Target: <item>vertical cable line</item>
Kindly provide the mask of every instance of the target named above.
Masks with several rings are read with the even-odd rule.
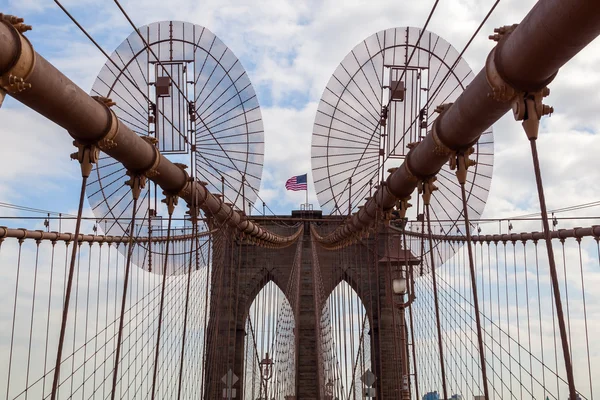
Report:
[[[158,368],[159,354],[160,343],[163,318],[164,304],[165,292],[167,277],[167,269],[169,257],[169,251],[171,239],[172,209],[169,209],[169,217],[168,222],[166,243],[164,257],[162,286],[161,291],[159,311],[155,355],[153,370],[152,388],[151,395],[151,399],[154,400],[156,392],[156,380]]]
[[[431,269],[433,288],[436,321],[438,340],[438,345],[440,360],[440,367],[444,397],[446,400],[448,397],[443,349],[440,317],[438,293],[433,248],[433,236],[431,227],[430,210],[429,202],[424,204],[427,215],[428,236],[430,249]]]
[[[458,166],[456,174],[459,180],[461,190],[463,213],[467,243],[472,293],[475,314],[480,361],[480,365],[483,382],[485,400],[489,400],[489,395],[487,373],[487,368],[485,360],[485,352],[483,342],[480,312],[478,295],[477,290],[477,285],[471,236],[471,229],[469,221],[466,190],[465,187],[466,175],[468,164],[468,156],[464,153],[458,156]]]
[[[576,400],[577,396],[567,334],[558,278],[554,253],[551,241],[551,237],[543,185],[536,142],[537,136],[529,138],[539,200],[543,229],[548,257],[552,288],[559,328],[566,371],[569,390],[569,400]],[[530,118],[535,118],[535,116],[530,116]]]
[[[134,238],[135,220],[137,208],[138,196],[134,195],[133,204],[133,210],[130,225],[130,233],[129,237],[127,258],[125,268],[125,273],[122,298],[117,341],[112,383],[111,396],[111,400],[115,400],[117,379],[118,375],[118,370],[120,359],[124,322],[124,318],[126,305],[128,284],[133,250]]]
[[[190,252],[190,256],[187,281],[185,301],[184,312],[184,322],[182,336],[181,357],[180,362],[177,400],[181,400],[182,386],[182,382],[184,362],[186,339],[188,319],[189,302],[192,271],[192,256],[193,252]],[[192,237],[195,237],[195,254],[196,268],[198,268],[199,262],[199,253],[200,249],[199,240],[197,236],[197,221],[196,214],[197,210],[195,202],[195,190],[192,195],[192,207],[190,207],[190,215],[192,219]],[[207,276],[207,282],[209,279],[208,274]]]
[[[82,179],[77,217],[76,221],[74,241],[72,251],[69,268],[67,284],[65,290],[65,296],[60,330],[58,344],[57,354],[55,364],[52,389],[51,400],[56,400],[59,382],[62,355],[66,330],[66,325],[68,318],[68,313],[69,309],[75,264],[79,247],[79,237],[83,207],[85,196],[85,191],[87,180],[89,173],[82,172]]]

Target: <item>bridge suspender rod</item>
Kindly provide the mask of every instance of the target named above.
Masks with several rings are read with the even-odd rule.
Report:
[[[132,187],[133,202],[132,215],[129,230],[129,239],[125,269],[121,307],[119,321],[119,326],[116,347],[114,366],[113,371],[111,395],[111,400],[114,400],[116,395],[116,388],[118,377],[118,370],[120,361],[122,340],[123,336],[124,320],[126,308],[127,294],[129,283],[129,279],[131,267],[131,261],[133,253],[135,222],[138,201],[141,190],[145,184],[145,177],[143,176],[128,172],[131,178],[126,183]]]
[[[423,196],[423,203],[426,214],[427,223],[430,259],[431,263],[431,271],[433,287],[436,323],[440,361],[440,367],[444,399],[448,399],[446,375],[444,357],[442,338],[439,304],[438,291],[435,267],[434,252],[430,214],[430,201],[432,192],[438,188],[432,183],[437,179],[433,177],[419,184],[419,191]]]
[[[526,106],[527,112],[523,122],[523,126],[529,140],[530,144],[539,200],[545,242],[548,257],[552,288],[560,334],[569,390],[569,400],[576,400],[578,397],[575,385],[571,355],[569,347],[568,336],[563,309],[554,253],[552,245],[546,204],[543,186],[536,142],[539,129],[539,121],[544,112],[543,111],[547,106],[541,104],[541,95],[536,94],[526,95],[523,103]]]
[[[413,365],[414,381],[414,385],[416,397],[417,400],[421,398],[419,395],[419,391],[418,376],[416,356],[414,330],[413,317],[412,308],[408,306],[411,341],[411,348]],[[414,285],[415,280],[414,273],[415,275],[414,266],[409,267],[407,264],[407,271],[410,271],[411,293],[414,295],[415,292]],[[407,246],[406,236],[404,232],[402,233],[404,249],[409,251],[409,254],[412,253],[412,246]],[[422,264],[422,255],[421,257],[421,266]]]
[[[82,179],[78,210],[75,229],[75,239],[73,245],[66,288],[58,345],[52,389],[51,400],[57,399],[57,394],[60,378],[60,372],[66,329],[75,267],[75,263],[79,246],[80,231],[83,207],[85,199],[85,190],[88,178],[92,169],[92,164],[97,162],[98,156],[98,148],[93,145],[82,145],[77,142],[73,142],[78,148],[78,152],[72,154],[70,158],[79,160],[81,167]]]
[[[172,215],[177,202],[177,196],[167,195],[167,197],[162,201],[167,204],[168,214],[169,215],[167,229],[167,238],[165,248],[163,270],[162,284],[160,300],[156,343],[154,364],[153,369],[152,386],[151,399],[154,400],[156,393],[156,381],[158,369],[160,344],[163,317],[165,292],[167,277],[167,270],[171,238],[171,233]]]
[[[490,400],[489,395],[486,360],[482,334],[481,321],[481,317],[479,305],[479,300],[477,292],[477,283],[474,262],[473,250],[472,246],[470,225],[468,213],[468,208],[465,184],[467,176],[467,168],[477,163],[469,159],[469,155],[473,153],[474,150],[472,146],[468,151],[464,151],[451,156],[450,162],[451,168],[456,169],[456,175],[460,184],[462,201],[463,213],[467,243],[471,283],[476,324],[478,345],[485,400]]]

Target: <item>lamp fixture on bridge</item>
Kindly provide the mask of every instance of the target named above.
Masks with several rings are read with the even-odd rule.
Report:
[[[261,377],[264,382],[265,394],[265,399],[268,399],[268,381],[272,378],[273,370],[273,362],[270,358],[268,352],[266,352],[265,357],[259,364],[260,369],[261,373]]]
[[[406,278],[402,277],[399,278],[395,279],[394,278],[392,285],[394,294],[404,295],[407,291],[407,283]]]

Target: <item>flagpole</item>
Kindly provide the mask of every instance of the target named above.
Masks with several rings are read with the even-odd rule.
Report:
[[[308,209],[308,186],[307,184],[306,195],[306,209]]]

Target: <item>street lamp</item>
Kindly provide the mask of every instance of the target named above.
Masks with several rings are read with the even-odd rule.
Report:
[[[392,285],[393,293],[399,297],[399,301],[396,305],[400,312],[401,329],[400,336],[401,358],[402,362],[401,369],[402,378],[400,395],[402,400],[410,400],[409,373],[408,358],[407,341],[405,325],[405,309],[409,307],[415,299],[414,280],[412,272],[412,267],[406,266],[406,270],[402,269],[398,278],[393,279]],[[406,301],[404,296],[408,294],[408,298]]]
[[[401,278],[394,279],[393,282],[393,290],[395,294],[403,295],[406,294],[407,290],[407,282],[405,278],[403,277],[399,277]]]
[[[269,354],[267,351],[265,357],[259,364],[261,372],[261,377],[264,382],[265,388],[265,399],[268,399],[268,381],[272,378],[273,370],[273,361],[269,358]]]

